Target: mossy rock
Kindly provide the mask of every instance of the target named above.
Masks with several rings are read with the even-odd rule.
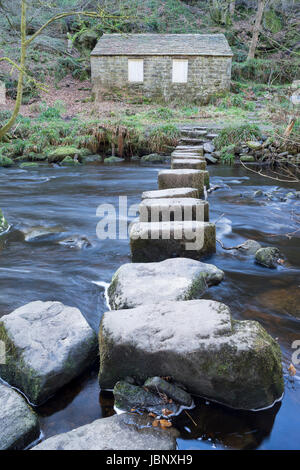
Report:
[[[0,166],[3,167],[9,167],[13,165],[14,163],[12,159],[8,157],[1,155],[0,156]]]
[[[255,162],[255,157],[252,155],[251,155],[244,154],[240,156],[240,161],[245,162]]]
[[[108,164],[121,163],[125,161],[124,159],[118,157],[112,156],[104,159],[104,163]]]
[[[71,146],[62,146],[58,147],[54,150],[50,151],[47,156],[50,163],[54,163],[63,161],[66,157],[73,157],[76,155],[80,156],[79,155],[81,154],[81,150],[75,147]]]
[[[282,256],[279,250],[275,247],[266,247],[258,250],[255,255],[255,259],[256,263],[268,268],[272,268],[274,269],[276,268],[278,264],[278,260],[282,258]]]
[[[20,164],[20,168],[35,168],[39,166],[39,164],[35,162],[25,162]]]
[[[1,209],[0,210],[0,236],[1,234],[1,233],[5,232],[9,227],[9,225],[6,219],[5,218],[3,213]]]
[[[75,161],[72,157],[68,156],[66,157],[62,160],[61,165],[74,166],[80,165],[80,162],[76,160]]]
[[[83,155],[81,158],[81,162],[85,164],[95,164],[100,163],[102,162],[102,158],[100,155],[94,154],[93,155],[89,154],[87,155]]]
[[[170,159],[170,157],[167,157],[163,155],[160,155],[156,153],[152,154],[151,154],[143,156],[140,160],[143,163],[165,163],[167,159]]]

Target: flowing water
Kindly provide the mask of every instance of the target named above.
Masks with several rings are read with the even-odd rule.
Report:
[[[218,237],[226,247],[234,246],[249,238],[255,239],[266,246],[277,246],[287,258],[287,264],[273,271],[254,264],[253,257],[242,256],[218,246],[217,253],[208,260],[226,272],[226,278],[222,283],[206,292],[204,297],[221,301],[230,306],[234,318],[258,320],[272,336],[278,339],[282,349],[285,377],[285,394],[282,402],[265,411],[255,412],[244,412],[233,410],[199,399],[195,409],[181,415],[175,424],[180,431],[178,449],[213,449],[218,448],[253,449],[296,449],[300,447],[299,427],[300,405],[300,378],[299,369],[294,377],[289,376],[287,369],[291,362],[293,341],[300,340],[300,276],[299,231],[291,237],[285,235],[297,229],[292,214],[300,213],[299,198],[280,202],[280,194],[297,189],[292,185],[285,184],[278,188],[274,181],[264,179],[239,167],[210,166],[211,183],[223,186],[209,196],[211,221],[217,221]],[[107,310],[104,287],[119,266],[131,260],[128,239],[116,240],[101,240],[97,238],[96,227],[101,217],[95,215],[99,204],[112,204],[118,208],[119,196],[128,196],[128,205],[139,203],[142,190],[156,190],[158,167],[144,167],[131,164],[120,166],[88,166],[76,168],[52,168],[47,166],[29,170],[0,169],[0,206],[12,226],[11,231],[0,238],[0,317],[33,300],[57,300],[80,309],[91,326],[97,331],[103,311]],[[66,431],[114,413],[111,393],[100,392],[97,380],[97,366],[63,389],[45,405],[37,409],[45,438]],[[61,231],[66,235],[85,235],[93,246],[78,249],[56,243],[61,237]],[[23,236],[33,227],[50,227],[51,233],[35,241],[26,241]],[[253,193],[257,188],[269,193],[275,191],[271,198],[264,197],[254,198]]]

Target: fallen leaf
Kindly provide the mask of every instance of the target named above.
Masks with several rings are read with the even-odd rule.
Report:
[[[161,410],[163,411],[162,412],[164,416],[168,416],[174,413],[170,410],[166,408],[165,408]]]
[[[169,421],[165,419],[160,419],[159,422],[161,427],[164,428],[172,427],[172,423]]]
[[[277,263],[281,265],[285,264],[284,263],[284,259],[277,259]]]
[[[156,418],[157,416],[155,413],[151,412],[147,415],[150,417]]]
[[[289,367],[288,368],[289,373],[291,376],[295,376],[297,371],[296,370],[296,369],[292,363],[291,363]]]
[[[152,425],[153,427],[157,427],[159,424],[159,420],[154,420],[152,423]]]

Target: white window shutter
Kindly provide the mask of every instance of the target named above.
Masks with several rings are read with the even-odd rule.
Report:
[[[174,59],[173,61],[172,78],[172,82],[175,83],[187,83],[188,79],[188,60],[184,59]]]
[[[144,63],[143,59],[128,59],[128,78],[129,82],[143,82],[144,80]]]

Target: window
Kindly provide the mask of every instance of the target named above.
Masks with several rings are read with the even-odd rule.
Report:
[[[128,59],[128,78],[129,82],[143,82],[144,78],[144,63],[143,59]]]
[[[188,60],[182,59],[175,59],[173,60],[172,81],[174,83],[187,83],[188,79]]]

